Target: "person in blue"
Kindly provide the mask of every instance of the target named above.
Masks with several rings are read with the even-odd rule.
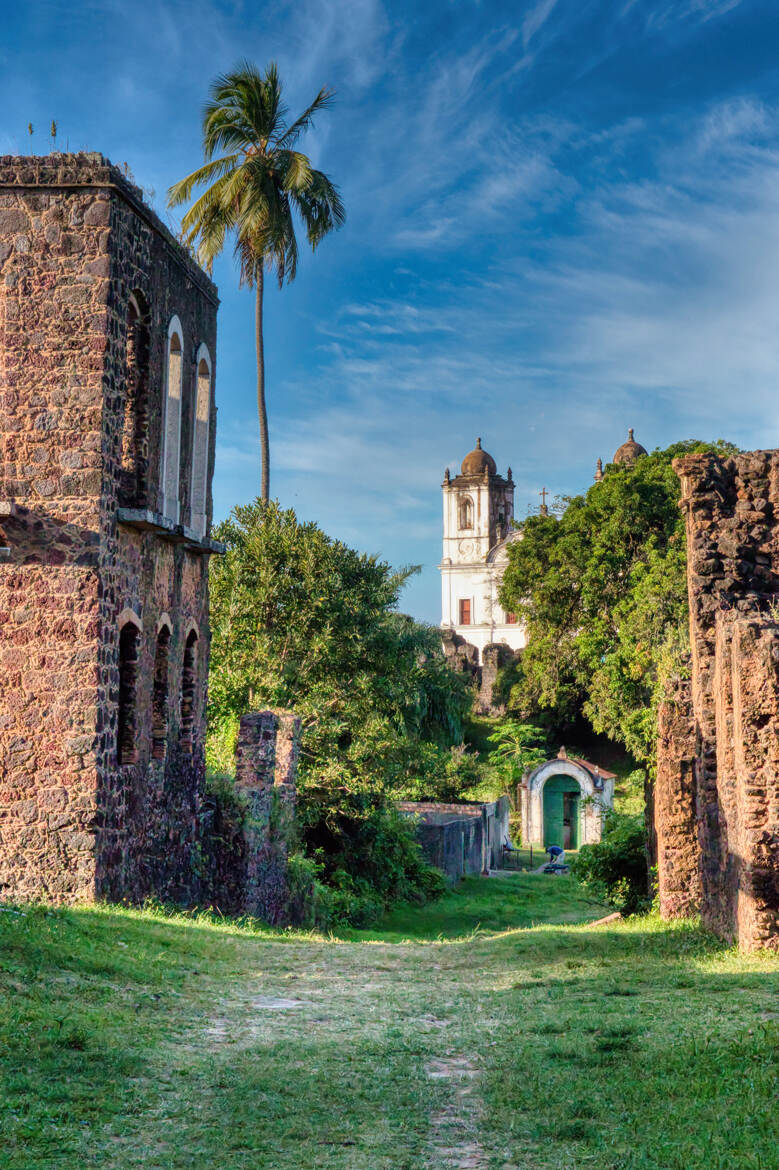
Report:
[[[564,849],[558,845],[549,845],[546,851],[549,856],[549,860],[544,870],[545,873],[558,873],[562,870],[567,869],[565,861]]]

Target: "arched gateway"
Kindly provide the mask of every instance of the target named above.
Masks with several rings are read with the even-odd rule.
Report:
[[[613,806],[615,775],[581,758],[568,757],[563,747],[556,758],[541,764],[525,775],[522,785],[522,835],[524,844],[559,845],[567,850],[600,841],[605,810]]]

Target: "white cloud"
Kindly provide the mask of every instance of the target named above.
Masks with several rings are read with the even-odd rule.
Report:
[[[546,22],[558,4],[558,0],[540,0],[526,13],[522,25],[523,45],[527,47],[530,41]]]

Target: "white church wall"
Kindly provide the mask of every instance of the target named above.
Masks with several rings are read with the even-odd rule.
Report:
[[[494,558],[513,515],[513,482],[494,474],[494,461],[478,447],[463,463],[475,456],[490,463],[486,470],[462,474],[451,480],[447,477],[443,485],[443,556],[440,568],[442,576],[442,626],[453,630],[478,650],[481,663],[484,647],[492,643],[502,643],[514,650],[522,649],[526,642],[525,629],[518,623],[509,623],[497,597],[507,558],[503,549],[500,557]],[[469,602],[470,622],[461,622],[461,602]]]

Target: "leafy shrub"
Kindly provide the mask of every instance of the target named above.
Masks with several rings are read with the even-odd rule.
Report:
[[[210,718],[205,748],[206,754],[207,784],[209,775],[228,777],[235,773],[235,755],[239,725],[239,717],[231,712],[220,719]]]
[[[597,896],[623,913],[632,915],[649,907],[647,858],[645,844],[644,816],[622,814],[611,810],[607,813],[602,838],[599,843],[583,846],[571,863],[571,870],[575,877]]]
[[[417,750],[417,764],[415,774],[398,785],[397,796],[402,800],[423,801],[456,802],[481,785],[485,778],[485,769],[475,754],[462,745],[444,748],[434,743],[419,743]]]
[[[320,880],[340,895],[331,902],[332,914],[347,916],[341,920],[357,926],[356,918],[374,921],[384,909],[398,900],[420,904],[440,896],[446,889],[444,877],[426,864],[415,836],[413,825],[393,808],[369,793],[341,793],[337,799],[328,789],[308,790],[306,803],[300,808],[300,832],[306,851],[318,863]]]
[[[298,852],[294,852],[289,855],[287,863],[287,882],[289,894],[288,909],[290,921],[296,925],[305,928],[312,928],[318,925],[318,912],[320,892],[323,888],[319,878],[320,868],[313,859]]]

